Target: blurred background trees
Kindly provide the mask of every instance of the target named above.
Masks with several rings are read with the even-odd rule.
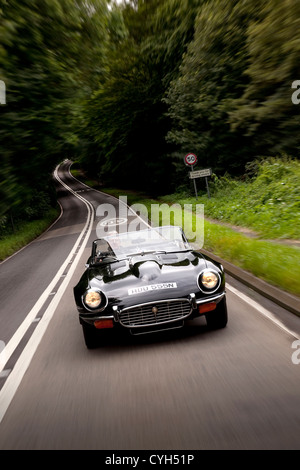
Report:
[[[98,178],[103,184],[135,189],[143,189],[155,195],[173,191],[187,179],[182,157],[189,152],[197,153],[200,167],[210,166],[217,174],[243,175],[246,165],[260,157],[286,153],[298,159],[299,142],[300,108],[292,103],[292,82],[300,78],[299,62],[300,36],[300,3],[289,0],[234,0],[131,0],[120,2],[95,0],[0,0],[0,79],[5,81],[7,92],[7,104],[0,106],[1,181],[0,185],[1,213],[24,211],[37,195],[47,203],[54,197],[51,182],[51,173],[55,165],[64,158],[78,159],[87,172]]]
[[[107,29],[108,13],[106,2],[102,0],[75,1],[71,0],[0,0],[0,77],[6,84],[6,105],[0,106],[0,123],[1,175],[0,189],[1,199],[0,207],[1,213],[13,212],[16,217],[40,217],[45,208],[55,196],[51,181],[51,175],[56,163],[70,154],[77,145],[77,137],[74,131],[76,123],[80,117],[82,103],[98,84],[99,78],[104,75],[106,61],[105,54],[108,35]],[[41,202],[37,205],[37,193]]]
[[[97,171],[101,180],[106,184],[130,188],[133,187],[157,193],[164,189],[170,189],[170,176],[173,171],[172,161],[170,157],[170,150],[173,146],[166,142],[166,136],[171,124],[168,114],[168,106],[163,100],[172,79],[176,77],[184,53],[188,44],[193,39],[195,18],[200,4],[199,0],[148,0],[126,3],[112,11],[122,11],[122,17],[118,26],[123,31],[122,38],[117,44],[113,37],[113,49],[109,54],[107,78],[100,84],[98,89],[86,104],[84,125],[79,131],[80,136],[84,138],[84,150],[81,154],[81,161],[90,172]]]

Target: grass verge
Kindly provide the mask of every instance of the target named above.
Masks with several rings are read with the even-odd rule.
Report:
[[[280,288],[292,294],[300,296],[300,249],[296,247],[283,245],[273,242],[250,238],[246,236],[235,232],[231,229],[205,221],[204,249],[213,253],[275,286]]]
[[[2,261],[16,252],[25,246],[36,238],[44,232],[56,219],[59,215],[60,212],[58,208],[56,209],[52,208],[43,219],[20,223],[15,233],[2,237],[0,241],[0,261]]]

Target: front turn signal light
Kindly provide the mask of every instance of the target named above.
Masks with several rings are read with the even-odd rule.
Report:
[[[204,313],[215,310],[216,308],[216,304],[215,302],[211,302],[211,303],[200,304],[198,309],[199,313],[203,314]]]
[[[114,326],[113,320],[112,319],[109,319],[105,320],[98,320],[94,321],[94,326],[98,329],[102,329],[113,328]]]

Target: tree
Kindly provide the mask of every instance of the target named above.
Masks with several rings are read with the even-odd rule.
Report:
[[[300,116],[298,107],[291,102],[292,91],[291,86],[294,80],[299,79],[300,75],[299,57],[300,51],[300,3],[287,0],[278,1],[274,0],[268,0],[260,9],[260,14],[256,20],[249,25],[247,43],[249,54],[249,62],[245,72],[248,82],[241,97],[232,102],[233,109],[229,116],[232,130],[251,137],[253,147],[258,155],[283,153],[285,152],[297,157],[300,144],[299,130],[300,124]]]
[[[55,165],[76,143],[74,132],[74,121],[78,115],[83,97],[90,93],[101,75],[104,61],[107,32],[106,27],[108,11],[105,0],[76,1],[72,0],[24,0],[20,2],[16,0],[2,0],[0,14],[0,32],[2,40],[0,50],[0,78],[5,81],[7,92],[7,104],[1,107],[0,132],[1,157],[3,164],[1,190],[5,196],[6,206],[2,205],[2,213],[18,206],[18,211],[22,213],[36,191],[50,191],[50,175]]]
[[[229,114],[232,109],[231,101],[238,98],[242,95],[249,79],[244,75],[244,71],[248,64],[247,37],[247,29],[250,23],[257,18],[260,2],[251,0],[243,0],[232,2],[225,0],[217,0],[203,5],[197,17],[196,22],[194,39],[189,45],[181,66],[179,76],[171,83],[167,96],[166,101],[169,106],[169,115],[172,120],[172,127],[167,137],[169,141],[176,145],[177,151],[174,155],[184,155],[184,153],[193,152],[199,157],[200,165],[204,167],[209,166],[216,172],[225,172],[229,167],[231,172],[239,172],[250,156],[248,140],[237,133],[231,131],[229,121]],[[177,166],[180,178],[184,171],[181,159]]]
[[[170,188],[172,165],[168,156],[170,149],[165,139],[170,123],[169,118],[166,114],[167,108],[163,98],[171,80],[177,73],[181,60],[181,56],[194,32],[194,20],[200,1],[168,0],[162,4],[159,0],[138,1],[125,4],[121,9],[124,27],[127,32],[112,51],[107,80],[99,86],[99,89],[86,104],[85,120],[81,135],[84,151],[82,161],[92,173],[97,167],[103,182],[120,186],[144,189],[156,195]]]

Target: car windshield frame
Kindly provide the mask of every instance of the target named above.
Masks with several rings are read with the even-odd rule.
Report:
[[[91,264],[97,264],[105,262],[114,262],[131,258],[134,256],[144,256],[148,254],[165,254],[191,251],[192,249],[181,227],[177,226],[164,226],[160,227],[156,227],[133,232],[113,233],[108,232],[107,236],[100,239],[94,240],[92,249]]]

